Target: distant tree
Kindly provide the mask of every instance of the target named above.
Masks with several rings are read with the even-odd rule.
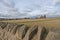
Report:
[[[44,18],[46,18],[46,15],[44,15]]]

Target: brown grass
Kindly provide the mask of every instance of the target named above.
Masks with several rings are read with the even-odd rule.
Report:
[[[49,19],[28,19],[16,20],[10,20],[0,21],[3,22],[7,22],[19,24],[25,24],[29,26],[36,25],[41,26],[45,26],[49,28],[54,27],[55,29],[55,27],[60,29],[60,18],[51,18]]]
[[[28,27],[28,30],[27,31],[29,32],[29,28],[32,28],[34,25],[37,25],[38,27],[41,27],[42,26],[45,27],[47,31],[49,32],[49,31],[55,32],[53,34],[57,32],[57,33],[59,33],[59,35],[57,37],[60,37],[60,33],[59,32],[60,32],[60,18],[50,18],[50,19],[23,19],[23,20],[3,20],[3,21],[0,21],[0,31],[2,36],[1,36],[2,38],[0,40],[2,39],[4,40],[7,39],[7,38],[11,40],[12,39],[12,40],[21,40],[19,39],[19,36],[17,37],[17,35],[20,35],[20,34],[18,34],[18,31],[17,31],[19,29],[19,31],[22,31],[22,33],[24,32],[25,29],[23,29],[23,27],[21,28],[22,25],[21,24],[24,24],[24,26],[26,25]],[[42,34],[41,34],[42,36],[40,37],[43,40],[43,37],[45,40],[46,36],[49,36],[47,35],[48,33],[46,34],[46,31],[45,30],[41,32],[39,34],[42,33]],[[38,32],[36,32],[36,35],[34,31],[36,31],[36,29],[34,31],[32,31],[34,35],[35,34],[34,37],[33,37],[32,33],[29,34],[28,36],[29,37],[30,34],[31,34],[31,36],[32,38],[29,39],[31,39],[34,38],[36,40],[38,36],[37,35]],[[7,26],[3,26],[7,24]],[[30,30],[30,31],[33,30],[33,29]],[[8,36],[5,38],[5,36]],[[24,34],[25,37],[26,35]],[[8,25],[9,23],[10,25]],[[46,34],[46,36],[44,36]],[[4,34],[5,36],[3,36]],[[41,29],[41,28],[38,28]],[[40,30],[37,30],[40,31]],[[51,36],[50,34],[49,35]],[[3,22],[1,23],[1,22]],[[2,24],[4,24],[2,25]],[[21,30],[20,29],[21,28]],[[10,31],[10,30],[12,30]],[[4,33],[2,34],[2,33]],[[11,24],[10,23],[11,23]],[[26,32],[27,33],[27,32]],[[23,34],[22,34],[23,35]],[[36,36],[36,37],[35,36]],[[16,38],[17,37],[17,38]],[[4,39],[3,38],[4,38]],[[25,40],[25,39],[24,40]]]

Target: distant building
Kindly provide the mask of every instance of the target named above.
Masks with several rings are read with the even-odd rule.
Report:
[[[41,18],[46,18],[46,15],[41,15],[40,19]]]
[[[29,18],[23,18],[26,19],[31,19]]]

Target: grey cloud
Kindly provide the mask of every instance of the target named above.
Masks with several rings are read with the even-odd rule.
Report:
[[[47,3],[47,0],[44,2],[44,1],[40,3],[42,4],[38,3],[40,4],[36,3],[30,3],[32,4],[28,3],[29,4],[25,3],[27,4],[23,7],[23,3],[21,6],[23,8],[18,9],[20,8],[16,9],[15,6],[16,6],[14,2],[11,0],[0,0],[0,9],[1,7],[0,12],[0,17],[7,18],[19,18],[30,17],[34,18],[35,17],[39,17],[40,15],[44,15],[45,13],[48,17],[57,16],[58,15],[59,17],[60,13],[59,15],[60,11],[60,10],[57,9],[60,9],[60,5],[59,7],[60,3],[60,2],[55,1],[55,0],[53,1],[57,3],[53,4],[55,3],[50,4],[52,5],[48,4],[49,0]],[[29,2],[27,0],[25,1]],[[36,1],[37,0],[35,0],[35,1]],[[31,2],[31,1],[30,0],[30,2]],[[33,1],[32,0],[32,2],[33,2]],[[28,5],[29,5],[29,6],[28,7]]]

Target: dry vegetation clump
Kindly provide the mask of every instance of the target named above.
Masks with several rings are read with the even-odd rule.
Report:
[[[30,28],[29,29],[26,34],[23,40],[31,40],[37,32],[38,28],[37,26],[33,26]]]
[[[7,25],[9,23],[5,22],[7,23],[3,22],[0,22],[0,26],[3,30]]]
[[[17,37],[17,38],[22,39],[23,39],[29,27],[28,27],[25,25],[22,26],[18,28],[16,33]]]
[[[15,36],[16,34],[16,32],[20,25],[21,26],[23,25],[12,24],[14,23],[9,23],[7,24],[3,22],[1,22],[0,31],[0,39],[3,40],[16,40],[17,37]],[[5,25],[6,25],[6,26],[5,27]]]
[[[36,25],[32,25],[32,27],[29,27],[25,24],[19,24],[6,22],[0,22],[0,40],[60,40],[60,33],[49,29],[50,30],[46,29],[46,27]],[[56,28],[56,30],[57,30],[57,29]]]
[[[46,40],[60,40],[60,33],[49,31],[49,33],[47,35]]]

